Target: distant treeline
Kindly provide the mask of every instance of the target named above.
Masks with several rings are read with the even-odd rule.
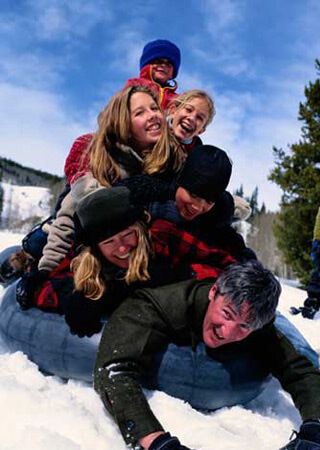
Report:
[[[0,157],[0,181],[22,186],[31,186],[46,187],[50,188],[54,185],[60,182],[63,178],[43,171],[23,166],[11,160],[6,158]]]
[[[50,203],[51,210],[53,211],[57,200],[66,183],[65,177],[61,177],[39,170],[27,167],[6,158],[0,157],[0,182],[9,183],[20,186],[30,186],[45,187],[50,189],[52,196]],[[3,205],[3,190],[0,184],[0,219]]]

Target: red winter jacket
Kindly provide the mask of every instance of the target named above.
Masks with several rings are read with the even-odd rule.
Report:
[[[130,78],[126,83],[125,87],[134,85],[135,86],[139,86],[141,85],[149,87],[153,90],[158,94],[160,103],[163,109],[165,110],[173,99],[180,95],[175,92],[178,86],[177,82],[173,80],[174,82],[173,86],[166,86],[162,87],[160,84],[153,80],[152,75],[152,67],[150,63],[142,68],[140,73],[140,77],[136,78]]]

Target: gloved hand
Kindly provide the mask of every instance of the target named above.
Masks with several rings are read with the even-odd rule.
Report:
[[[24,274],[17,284],[16,289],[16,299],[19,304],[21,308],[25,310],[35,306],[35,297],[37,289],[41,288],[42,283],[48,279],[49,275],[49,271],[40,271],[36,270],[36,271]]]
[[[180,444],[180,442],[178,438],[174,436],[171,436],[169,432],[162,434],[159,436],[154,440],[149,448],[149,450],[192,450]]]
[[[294,440],[293,440],[284,447],[279,450],[320,450],[320,419],[310,419],[305,421],[304,421],[300,428],[300,430],[297,434]]]
[[[308,297],[305,301],[303,307],[295,308],[296,307],[291,307],[290,309],[290,313],[294,315],[301,313],[304,318],[313,319],[315,315],[319,310],[319,302],[316,298],[310,297]]]
[[[72,334],[78,335],[80,337],[86,336],[90,337],[94,334],[99,332],[102,328],[103,324],[101,320],[103,313],[102,303],[101,300],[92,300],[85,298],[81,292],[75,291],[71,291],[67,294],[66,292],[60,296],[60,305],[62,310],[65,315],[65,320],[69,327]]]

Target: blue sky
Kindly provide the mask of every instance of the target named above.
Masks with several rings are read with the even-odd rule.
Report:
[[[287,144],[299,141],[301,124],[297,119],[299,102],[304,100],[304,86],[316,77],[314,59],[320,56],[320,2],[316,0],[223,0],[130,1],[126,0],[1,0],[0,12],[0,154],[28,166],[62,175],[64,162],[73,141],[77,136],[96,129],[96,117],[114,93],[123,86],[127,78],[138,75],[138,63],[143,45],[152,39],[165,38],[177,43],[182,53],[182,62],[178,79],[180,92],[193,88],[206,89],[215,99],[217,115],[203,137],[205,142],[219,146],[229,153],[234,163],[233,173],[230,187],[231,191],[243,184],[245,193],[250,194],[258,185],[260,202],[264,201],[270,210],[277,210],[281,191],[266,179],[274,164],[272,146],[287,148]]]

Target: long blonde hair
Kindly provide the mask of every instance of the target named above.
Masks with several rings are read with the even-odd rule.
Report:
[[[155,145],[152,152],[145,157],[143,165],[144,172],[150,175],[156,173],[164,172],[170,166],[176,173],[180,170],[185,159],[185,153],[182,145],[174,135],[167,121],[159,140]]]
[[[94,177],[102,186],[109,187],[118,182],[121,177],[121,171],[119,165],[111,155],[111,151],[115,148],[117,144],[126,146],[130,145],[130,100],[133,94],[138,92],[142,92],[151,96],[161,111],[157,93],[147,86],[137,85],[139,86],[129,86],[116,93],[98,116],[98,128],[82,158],[84,166],[89,157],[90,163],[90,168]],[[163,129],[160,137],[158,141],[150,152],[143,157],[142,172],[150,174],[166,171],[170,163],[173,170],[178,172],[184,161],[185,157],[183,148],[172,132],[166,121],[164,119]]]
[[[137,85],[139,86],[129,86],[116,93],[111,99],[108,104],[101,112],[98,117],[98,129],[88,147],[84,159],[90,157],[90,168],[94,177],[103,186],[109,187],[119,181],[121,177],[121,173],[119,165],[111,155],[111,151],[114,150],[117,144],[126,146],[130,145],[130,100],[133,94],[140,92],[150,95],[161,111],[158,95],[153,90],[146,86]]]
[[[80,254],[71,261],[71,269],[74,274],[75,290],[83,292],[84,296],[92,300],[99,300],[107,289],[107,281],[103,276],[103,257],[97,246],[87,246],[82,249]],[[149,255],[153,255],[153,249],[148,231],[148,227],[145,221],[141,220],[134,223],[131,228],[135,230],[138,239],[137,246],[131,253],[129,259],[129,266],[123,279],[128,285],[137,281],[146,281],[150,279],[148,269]]]

